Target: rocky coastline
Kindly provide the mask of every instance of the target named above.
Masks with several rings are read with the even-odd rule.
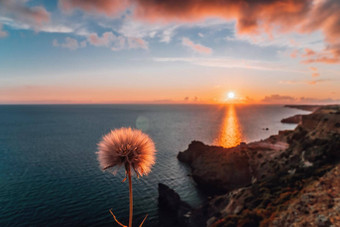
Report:
[[[314,112],[308,115],[302,115],[299,124],[295,130],[283,131],[266,139],[248,144],[244,143],[232,148],[227,148],[206,145],[198,141],[193,141],[186,150],[178,153],[178,160],[190,166],[191,170],[191,175],[198,187],[210,195],[210,199],[204,204],[198,208],[192,208],[180,199],[179,195],[173,191],[178,199],[170,199],[177,202],[175,212],[177,226],[332,226],[340,226],[340,139],[340,106],[330,106],[314,107]],[[160,205],[167,210],[168,204],[164,202],[169,190],[164,190],[164,186],[160,186]]]
[[[299,115],[290,116],[292,117],[285,118],[281,120],[281,123],[292,124],[299,124],[302,120],[302,116],[303,116],[305,115],[297,114]]]

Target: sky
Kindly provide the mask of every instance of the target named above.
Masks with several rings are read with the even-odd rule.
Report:
[[[340,0],[188,0],[40,0],[0,0],[0,104],[93,103],[223,103],[228,102],[253,103],[340,103]],[[226,95],[232,91],[236,97],[231,101]]]

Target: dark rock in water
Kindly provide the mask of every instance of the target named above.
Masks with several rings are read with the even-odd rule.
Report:
[[[301,122],[302,118],[303,115],[302,115],[298,114],[300,115],[295,115],[291,117],[285,118],[281,120],[281,123],[293,124],[297,124]]]
[[[192,208],[190,205],[180,199],[180,196],[175,191],[164,184],[160,183],[159,182],[158,189],[159,195],[158,199],[159,203],[159,208],[163,211],[160,215],[160,225],[163,226],[189,226],[189,220]]]
[[[159,199],[158,197],[159,205],[162,208],[168,209],[166,210],[173,212],[177,212],[178,208],[179,207],[181,202],[180,197],[175,191],[164,184],[160,183],[158,185]]]

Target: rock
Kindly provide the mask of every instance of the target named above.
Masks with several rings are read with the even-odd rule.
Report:
[[[318,227],[327,227],[331,225],[331,223],[329,219],[323,215],[318,215],[316,219],[316,223]]]
[[[159,206],[168,210],[172,212],[177,212],[179,205],[180,207],[180,201],[181,203],[180,197],[175,191],[164,184],[160,183],[158,185],[158,190],[159,196],[158,200],[159,202]]]
[[[281,123],[293,124],[297,124],[301,122],[302,118],[303,115],[297,114],[299,115],[295,115],[291,117],[285,118],[281,120]]]
[[[232,190],[252,184],[254,179],[259,179],[275,177],[276,171],[273,171],[273,168],[288,168],[288,166],[283,164],[277,165],[272,160],[279,159],[279,156],[289,147],[285,140],[287,136],[292,133],[287,131],[280,135],[272,136],[265,140],[260,141],[247,144],[243,143],[233,148],[225,148],[218,146],[209,146],[197,141],[192,141],[187,150],[180,152],[177,156],[179,160],[188,164],[192,170],[192,177],[200,188],[211,194],[218,194],[225,193]]]
[[[158,184],[158,188],[159,198],[158,196],[159,208],[163,211],[160,222],[161,222],[161,226],[172,226],[177,225],[184,226],[188,226],[189,220],[191,216],[191,213],[192,207],[188,204],[180,199],[180,196],[175,191],[164,184],[160,183]]]
[[[189,146],[187,150],[178,154],[178,159],[181,161],[189,164],[192,170],[192,177],[199,186],[201,188],[209,193],[217,194],[229,191],[233,189],[251,184],[251,170],[248,161],[248,157],[244,152],[240,152],[241,145],[235,148],[229,149],[217,146],[209,146],[197,141],[193,141]],[[223,159],[219,158],[223,155]]]

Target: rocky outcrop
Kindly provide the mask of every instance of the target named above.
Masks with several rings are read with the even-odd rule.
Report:
[[[200,188],[215,188],[228,193],[214,197],[201,207],[191,211],[205,217],[198,223],[203,226],[331,226],[340,226],[339,214],[340,187],[339,183],[340,153],[340,106],[326,106],[318,109],[310,115],[302,116],[300,124],[294,131],[284,131],[263,141],[240,145],[229,149],[213,146],[208,146],[196,141],[189,145],[188,149],[178,155],[178,159],[189,164],[192,170],[192,175]],[[191,215],[187,223],[196,216]],[[237,177],[233,178],[234,173]]]
[[[274,176],[276,172],[270,171],[280,167],[284,167],[284,163],[278,163],[273,160],[277,160],[288,147],[286,140],[289,131],[279,133],[279,135],[273,136],[265,140],[247,144],[243,143],[233,148],[225,148],[217,146],[209,146],[197,141],[193,141],[189,146],[187,150],[178,154],[178,159],[190,165],[192,171],[191,175],[200,188],[211,194],[218,194],[225,193],[234,189],[246,186],[250,184],[254,181]]]
[[[248,160],[248,156],[243,152],[239,152],[239,148],[226,149],[222,147],[213,146],[209,146],[197,141],[193,141],[189,146],[187,150],[178,154],[178,159],[191,165],[192,171],[192,177],[199,186],[206,191],[212,193],[221,193],[250,184],[251,182],[251,172]],[[223,155],[223,159],[219,158]]]
[[[301,122],[302,118],[303,115],[299,114],[297,115],[295,115],[291,117],[285,118],[281,120],[281,123],[292,124],[299,124]]]
[[[159,199],[158,197],[159,206],[160,210],[164,212],[165,212],[166,215],[161,216],[160,221],[161,226],[187,226],[188,224],[188,220],[190,216],[191,212],[192,209],[190,205],[180,199],[180,196],[174,190],[170,188],[166,185],[161,183],[159,183],[158,187]]]

